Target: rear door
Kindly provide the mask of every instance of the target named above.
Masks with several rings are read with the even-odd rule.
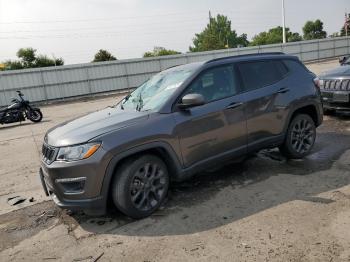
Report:
[[[269,143],[283,133],[284,125],[287,117],[289,98],[291,88],[286,80],[289,70],[281,60],[264,60],[262,61],[253,61],[238,63],[237,68],[242,80],[243,88],[246,93],[245,110],[247,120],[248,146],[250,149],[259,148],[262,144]]]

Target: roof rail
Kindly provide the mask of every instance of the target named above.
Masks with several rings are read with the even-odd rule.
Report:
[[[254,53],[241,55],[231,56],[217,58],[210,60],[204,63],[206,64],[217,61],[219,61],[227,59],[243,57],[257,56],[268,55],[285,55],[285,53],[281,52],[267,52],[263,53]]]

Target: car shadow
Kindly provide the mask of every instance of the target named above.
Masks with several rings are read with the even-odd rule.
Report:
[[[340,120],[350,120],[350,110],[348,111],[340,111],[332,112],[327,114],[327,117],[332,118],[334,118]]]
[[[73,214],[66,218],[70,220],[67,224],[75,224],[84,230],[96,234],[111,234],[135,236],[159,236],[191,234],[201,232],[222,226],[284,203],[296,200],[308,201],[326,204],[332,203],[333,200],[316,197],[320,193],[336,189],[350,184],[350,177],[349,172],[342,172],[338,171],[336,177],[333,171],[335,163],[346,150],[350,149],[350,135],[329,132],[319,133],[313,152],[306,158],[302,160],[286,160],[277,149],[263,150],[245,160],[241,163],[228,164],[217,169],[198,174],[186,182],[172,184],[167,202],[155,214],[148,218],[139,221],[130,219],[116,211],[114,211],[103,217],[90,217],[83,214]]]

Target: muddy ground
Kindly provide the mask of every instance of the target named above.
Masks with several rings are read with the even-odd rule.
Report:
[[[350,261],[350,117],[337,115],[325,117],[324,123],[318,130],[318,136],[314,150],[306,159],[298,161],[287,160],[276,150],[264,150],[237,164],[228,164],[206,173],[199,174],[189,181],[172,185],[167,201],[161,209],[149,218],[137,221],[127,218],[115,210],[103,217],[89,217],[81,213],[71,213],[57,209],[50,199],[44,196],[37,175],[39,163],[39,153],[43,135],[51,126],[85,112],[102,108],[114,102],[119,97],[43,107],[45,118],[43,123],[35,125],[29,123],[0,127],[0,261]],[[324,69],[330,63],[313,65],[314,71]]]

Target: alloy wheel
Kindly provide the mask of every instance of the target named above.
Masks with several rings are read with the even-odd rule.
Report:
[[[303,118],[298,121],[294,123],[291,134],[291,144],[294,150],[299,153],[302,154],[309,151],[313,145],[315,138],[315,132],[312,124],[306,119],[303,119]]]
[[[133,176],[130,188],[130,192],[131,200],[133,204],[138,210],[143,211],[148,211],[154,208],[163,198],[166,193],[167,183],[166,172],[158,165],[154,163],[147,163],[139,168]]]

